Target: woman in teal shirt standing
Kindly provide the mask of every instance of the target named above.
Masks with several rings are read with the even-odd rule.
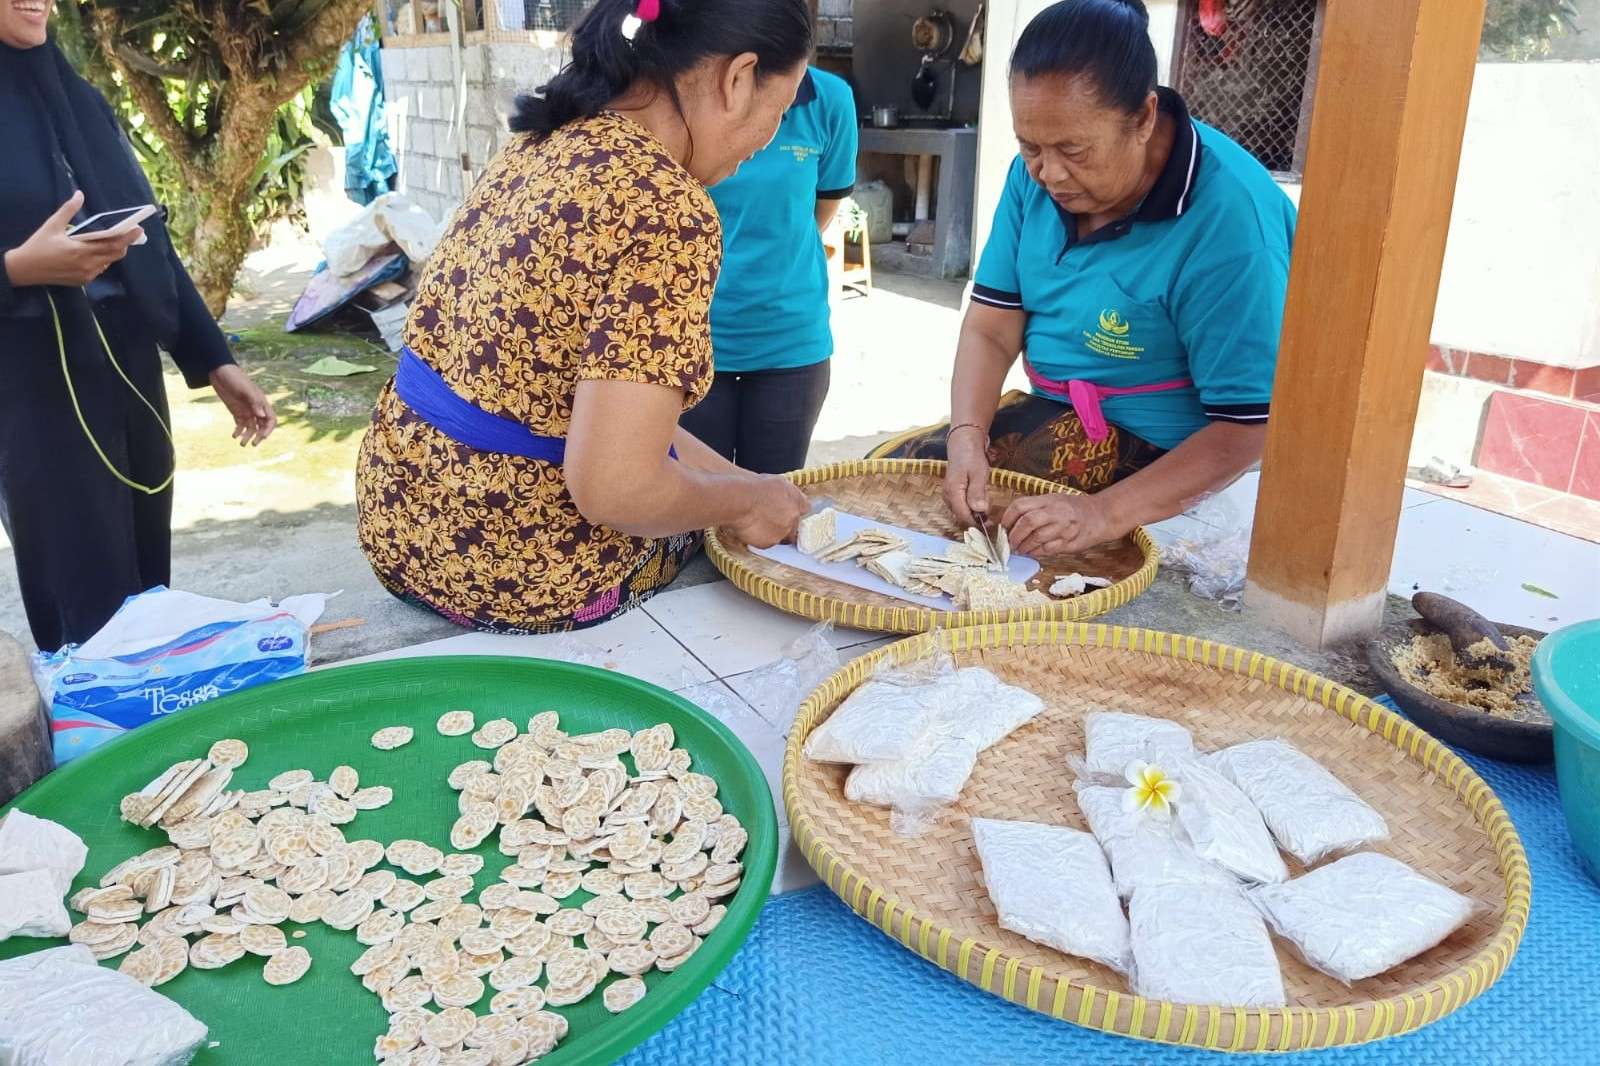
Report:
[[[724,457],[755,473],[778,474],[802,467],[829,384],[829,362],[833,349],[830,321],[828,268],[821,235],[854,185],[858,132],[853,93],[844,79],[810,67],[773,140],[729,178],[709,189],[723,223],[724,261],[710,312],[716,378],[707,398],[680,418],[681,425]]]

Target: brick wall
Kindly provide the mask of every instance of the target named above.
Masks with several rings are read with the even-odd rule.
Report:
[[[853,0],[819,0],[816,30],[816,41],[819,49],[832,49],[849,50],[853,43]]]
[[[449,45],[382,49],[390,140],[399,164],[399,189],[439,220],[447,220],[465,195],[460,153],[466,153],[470,175],[480,174],[508,135],[506,124],[516,95],[548,81],[566,60],[563,48],[531,44],[498,42],[468,46],[461,52],[466,88],[463,129],[455,129],[455,86]]]

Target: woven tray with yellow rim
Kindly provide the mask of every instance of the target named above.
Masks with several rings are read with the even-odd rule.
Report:
[[[1531,876],[1519,837],[1493,791],[1449,749],[1409,723],[1346,687],[1263,655],[1190,637],[1097,624],[1029,623],[943,631],[904,640],[856,661],[831,677],[803,703],[788,740],[782,790],[796,843],[826,884],[856,912],[907,948],[988,992],[1077,1025],[1131,1037],[1225,1051],[1285,1051],[1358,1044],[1415,1030],[1452,1012],[1493,985],[1516,952],[1530,909]],[[1181,720],[1203,751],[1262,737],[1283,737],[1322,763],[1386,817],[1393,836],[1378,849],[1477,901],[1475,917],[1443,943],[1388,972],[1348,986],[1311,968],[1277,943],[1289,1007],[1269,1008],[1177,1004],[1134,996],[1122,976],[1093,962],[1059,953],[1001,929],[986,891],[969,824],[972,816],[1035,821],[1088,829],[1076,803],[1067,757],[1084,753],[1083,715],[1098,707]],[[980,665],[1042,697],[1047,707],[1036,719],[983,753],[957,804],[941,811],[931,829],[914,839],[894,834],[888,811],[847,801],[842,790],[849,767],[809,762],[801,753],[806,737],[880,665],[904,663],[949,651],[958,666]]]
[[[1041,566],[1029,587],[1047,591],[1055,576],[1073,573],[1111,578],[1114,584],[1044,606],[1005,611],[940,611],[813,574],[758,556],[729,530],[713,530],[707,534],[706,550],[714,565],[742,591],[785,612],[820,621],[832,621],[862,630],[902,633],[1025,620],[1070,620],[1094,617],[1128,603],[1151,586],[1159,563],[1156,545],[1141,527],[1127,536],[1074,555],[1036,557]],[[809,497],[829,499],[840,510],[939,536],[959,539],[964,532],[945,506],[941,495],[945,462],[929,460],[862,460],[803,470],[788,475]],[[1077,491],[1036,477],[996,469],[991,471],[990,511],[998,518],[1015,498]]]

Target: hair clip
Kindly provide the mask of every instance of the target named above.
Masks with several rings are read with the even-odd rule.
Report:
[[[653,23],[660,17],[661,9],[661,0],[639,0],[635,12],[625,17],[621,27],[622,33],[626,40],[633,42],[640,28],[646,23]]]

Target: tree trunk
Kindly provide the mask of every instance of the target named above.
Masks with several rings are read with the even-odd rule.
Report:
[[[241,187],[240,177],[248,177],[250,168],[246,167],[243,175],[235,175],[229,183],[219,178],[203,206],[193,237],[193,244],[189,262],[189,270],[199,292],[213,316],[220,319],[226,308],[233,282],[249,250],[253,232],[245,212],[250,190]],[[224,184],[228,186],[225,191],[216,187]]]
[[[215,317],[223,314],[235,277],[249,249],[252,233],[245,211],[255,191],[249,179],[266,152],[277,109],[330,68],[362,15],[370,10],[370,0],[311,0],[312,12],[285,34],[276,63],[263,62],[260,39],[275,32],[263,4],[242,4],[215,29],[212,40],[228,73],[216,130],[198,138],[182,127],[167,103],[165,77],[173,77],[128,53],[129,27],[123,23],[124,13],[107,0],[93,8],[92,28],[150,126],[176,162],[196,201],[198,218],[188,263],[198,290]]]
[[[200,165],[206,173],[198,195],[200,211],[190,259],[191,274],[212,315],[222,317],[234,280],[248,252],[253,233],[245,212],[253,191],[248,179],[267,150],[268,138],[285,93],[274,81],[267,79],[248,80],[235,78],[228,86],[225,108],[214,145]]]

